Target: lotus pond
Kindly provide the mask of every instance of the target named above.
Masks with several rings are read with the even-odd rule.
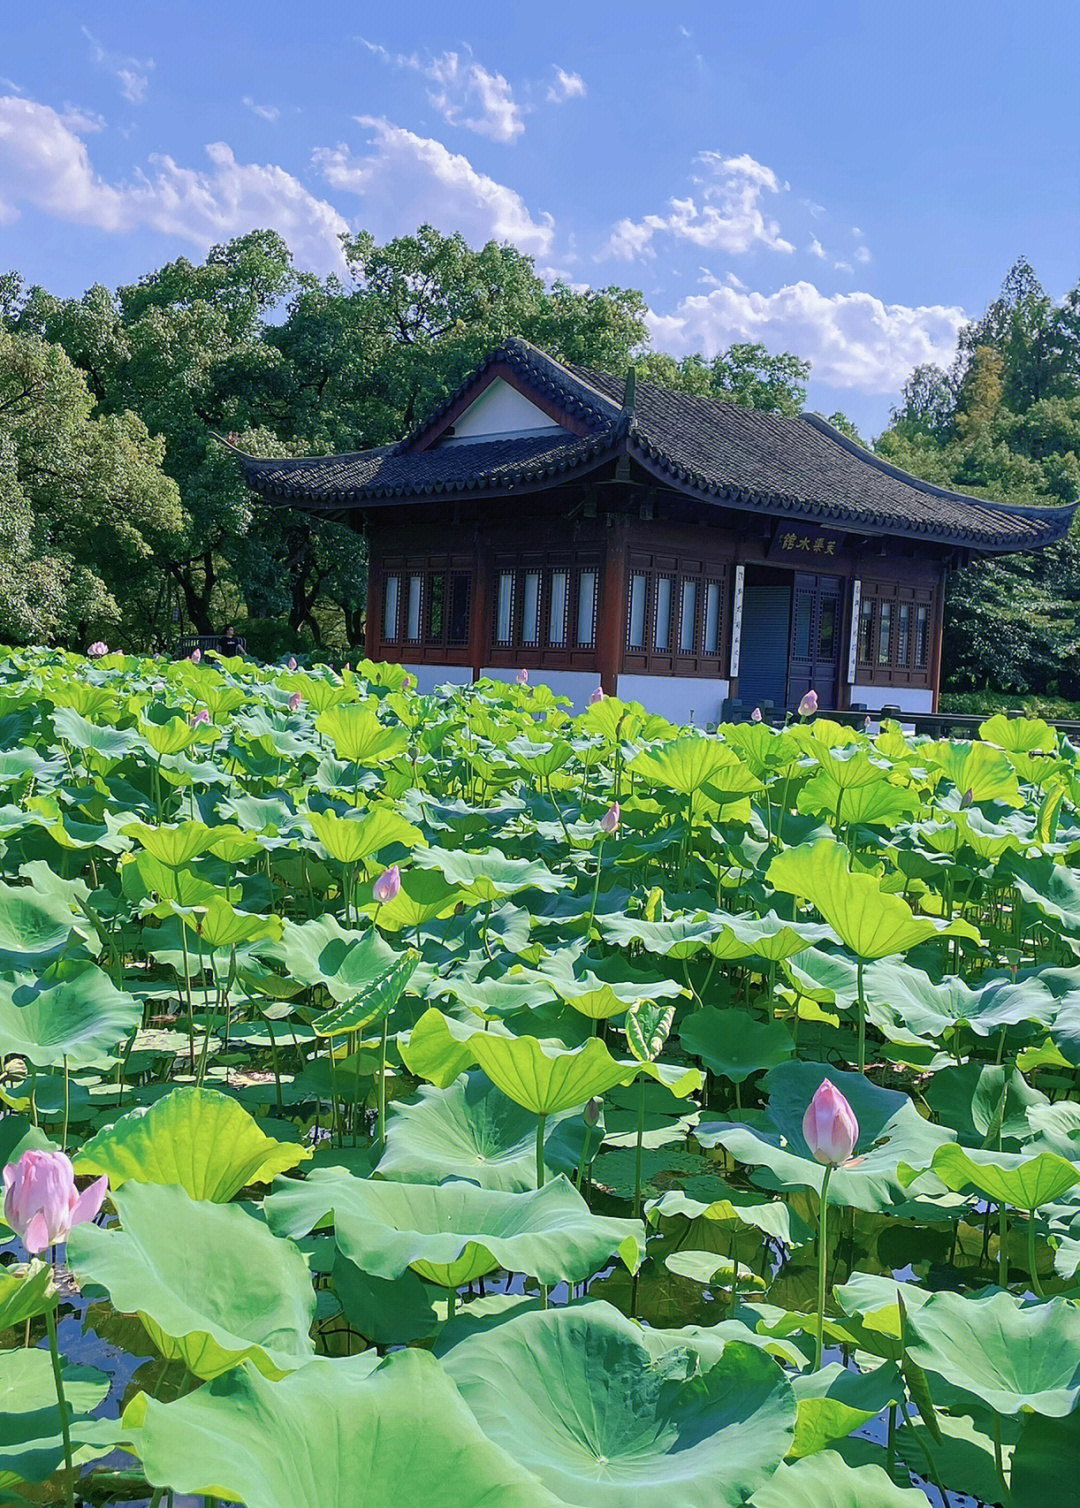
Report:
[[[975,743],[918,739],[887,723],[871,737],[820,717],[776,729],[747,722],[706,736],[607,697],[576,718],[545,688],[489,683],[420,697],[399,668],[363,664],[356,673],[7,650],[0,661],[0,1163],[9,1167],[0,1273],[0,1500],[42,1503],[241,1501],[250,1508],[728,1508],[915,1508],[928,1501],[1046,1506],[1080,1466],[1080,752],[1039,720],[989,718]],[[819,1090],[840,1103],[852,1139],[829,1159],[803,1119]],[[29,1169],[62,1168],[72,1159],[57,1211],[30,1226]]]

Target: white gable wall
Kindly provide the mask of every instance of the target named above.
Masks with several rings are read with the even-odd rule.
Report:
[[[438,443],[445,445],[467,443],[504,435],[534,434],[561,430],[561,426],[516,389],[501,378],[496,378],[455,421],[453,436]]]

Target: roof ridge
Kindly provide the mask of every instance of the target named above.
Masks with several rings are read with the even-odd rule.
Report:
[[[992,499],[982,498],[941,486],[897,466],[840,431],[821,415],[805,410],[799,417],[861,460],[872,465],[882,472],[929,495],[956,502],[985,508],[990,511],[1007,515],[1032,518],[1060,517],[1060,509],[1069,505],[1037,505],[1011,504]]]

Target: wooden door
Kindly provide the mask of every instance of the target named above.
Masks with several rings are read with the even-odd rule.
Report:
[[[787,702],[790,707],[796,706],[809,689],[816,690],[820,708],[835,708],[838,684],[842,609],[842,578],[797,573],[794,579],[788,669]]]

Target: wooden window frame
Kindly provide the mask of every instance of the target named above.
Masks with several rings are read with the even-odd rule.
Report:
[[[907,687],[933,689],[932,670],[933,642],[939,605],[939,590],[933,585],[898,582],[874,582],[861,578],[860,624],[857,639],[856,680],[860,685]],[[924,613],[925,626],[923,664],[919,664],[919,613]],[[888,652],[882,662],[883,618],[888,621]],[[906,635],[901,631],[901,613],[906,608],[908,616]],[[864,622],[870,625],[869,645],[863,631]]]
[[[484,661],[494,668],[522,667],[531,669],[595,671],[597,664],[597,645],[601,596],[603,589],[603,566],[600,550],[575,552],[522,551],[496,554],[490,564],[492,610]],[[525,643],[522,636],[525,601],[524,584],[527,574],[538,573],[538,642]],[[578,641],[579,612],[582,574],[592,571],[594,578],[591,642],[584,644]],[[511,636],[509,642],[497,639],[499,580],[504,574],[512,575]],[[562,572],[567,576],[561,644],[551,644],[552,578]]]
[[[371,583],[372,601],[375,606],[375,657],[389,662],[471,665],[471,617],[476,588],[476,560],[472,555],[443,552],[429,555],[394,555],[383,560]],[[465,636],[459,643],[451,640],[453,596],[455,578],[466,577]],[[388,579],[397,576],[399,581],[395,637],[388,636],[385,618],[386,590]],[[438,576],[443,576],[442,631],[437,637],[431,631],[432,582]],[[419,637],[410,639],[408,635],[409,604],[412,580],[420,577]]]
[[[627,564],[626,584],[620,609],[623,619],[623,672],[657,675],[727,678],[727,655],[732,613],[730,566],[726,561],[681,553],[631,550]],[[656,648],[658,584],[662,578],[671,581],[669,634],[667,648]],[[635,578],[644,577],[643,645],[631,645],[631,605]],[[708,652],[705,647],[708,591],[714,585],[718,591],[717,636],[716,648]],[[686,583],[694,585],[692,649],[683,651],[683,615]]]

